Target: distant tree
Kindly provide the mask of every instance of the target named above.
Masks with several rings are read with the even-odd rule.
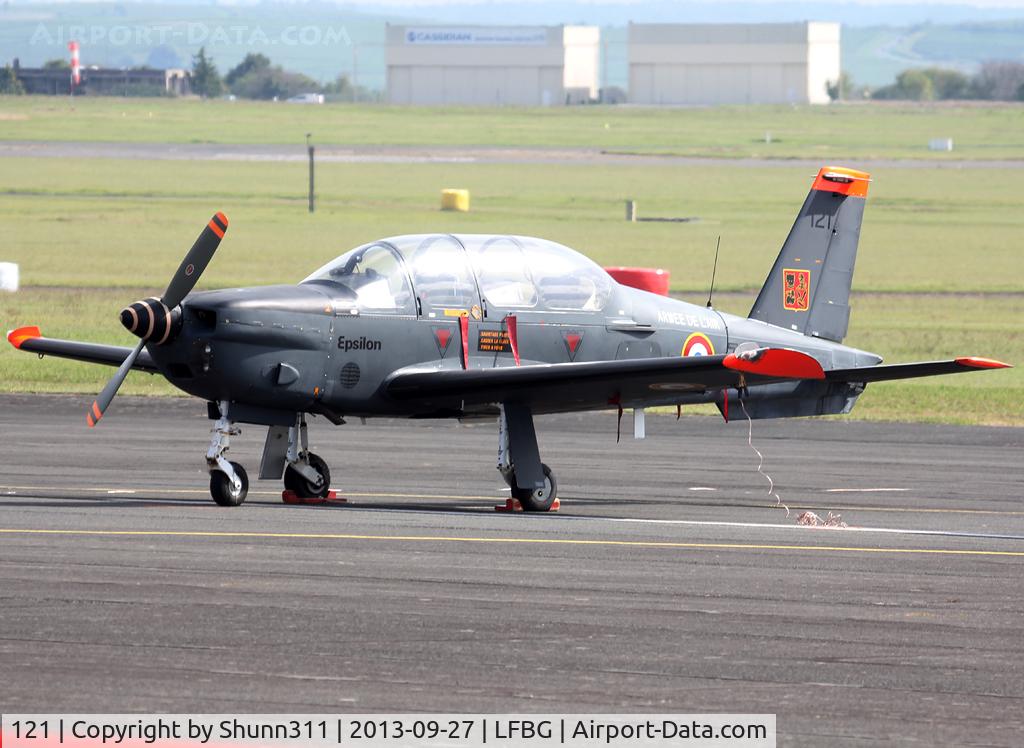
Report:
[[[43,69],[52,70],[70,69],[70,63],[67,59],[58,58],[46,61],[43,65]]]
[[[850,98],[854,90],[854,83],[851,77],[847,72],[843,71],[837,79],[826,82],[826,90],[827,94],[832,101],[844,100]]]
[[[1017,101],[1024,101],[1024,83],[1022,83],[1018,89],[1017,94]]]
[[[346,74],[341,74],[335,80],[321,86],[320,92],[324,94],[327,100],[336,102],[375,101],[379,99],[379,93],[362,86],[355,86]]]
[[[936,99],[962,99],[970,97],[971,82],[968,76],[956,70],[932,67],[920,71],[931,80]]]
[[[225,77],[224,81],[229,88],[233,88],[236,82],[240,79],[251,73],[265,70],[271,68],[271,62],[269,58],[264,55],[257,53],[249,53],[244,57],[242,61],[228,72]]]
[[[1020,63],[1008,61],[991,61],[983,64],[972,83],[973,92],[978,98],[998,100],[1013,100],[1018,99],[1020,89],[1024,84],[1024,63]]]
[[[191,87],[193,92],[204,98],[211,98],[219,96],[223,89],[222,81],[214,63],[206,56],[204,47],[201,47],[193,59],[193,63]]]
[[[320,92],[320,86],[316,81],[303,74],[284,70],[279,66],[275,66],[252,70],[236,80],[230,89],[239,97],[255,99],[285,99],[301,93]]]
[[[882,99],[929,101],[935,99],[935,88],[931,78],[922,71],[917,69],[910,69],[902,72],[898,75],[895,83],[877,90],[873,93],[873,98]]]
[[[146,59],[145,64],[154,69],[179,69],[185,66],[182,59],[174,48],[167,44],[154,46],[149,52]]]
[[[7,95],[25,95],[25,90],[21,82],[18,78],[13,68],[9,65],[0,68],[0,94]]]
[[[347,75],[341,74],[333,81],[322,86],[322,93],[335,96],[341,99],[351,99],[354,94],[354,88],[350,80]]]
[[[922,70],[906,70],[897,77],[896,85],[903,92],[906,99],[921,101],[933,100],[935,96],[934,83]]]

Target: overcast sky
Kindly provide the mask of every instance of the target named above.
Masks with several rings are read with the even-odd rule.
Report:
[[[989,8],[1015,8],[1024,9],[1024,0],[831,0],[832,3],[851,5],[859,4],[880,6],[893,5],[913,6],[932,5],[970,6]],[[375,4],[395,6],[479,5],[483,4],[508,3],[510,0],[376,0]],[[575,4],[586,5],[643,5],[645,0],[572,0]],[[716,0],[675,0],[676,3],[683,5],[687,4],[714,5]],[[784,3],[788,0],[740,0],[745,3],[769,5]],[[549,0],[515,0],[521,4],[535,3],[542,4]],[[342,4],[364,4],[357,1],[337,0]]]

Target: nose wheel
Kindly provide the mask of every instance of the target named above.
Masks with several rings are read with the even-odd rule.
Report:
[[[213,470],[210,474],[210,493],[215,502],[221,506],[239,506],[245,501],[249,485],[247,474],[243,466],[236,462],[229,463],[234,472],[237,482],[226,473],[220,470]]]
[[[241,433],[228,416],[229,404],[222,400],[218,405],[220,416],[211,429],[211,441],[206,456],[207,466],[210,473],[210,493],[215,502],[221,506],[240,506],[246,498],[249,484],[247,473],[239,463],[228,461],[225,456],[230,447],[230,437]]]

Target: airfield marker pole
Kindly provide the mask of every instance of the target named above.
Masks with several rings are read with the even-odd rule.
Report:
[[[313,213],[315,209],[315,185],[314,162],[314,146],[310,143],[311,133],[307,133],[306,136],[309,164],[308,210],[309,213]]]

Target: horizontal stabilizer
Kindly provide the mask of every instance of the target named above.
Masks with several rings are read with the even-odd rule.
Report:
[[[16,348],[23,351],[105,365],[120,366],[132,352],[132,348],[92,343],[47,338],[43,337],[39,328],[35,326],[29,326],[10,331],[7,336],[10,343]],[[156,373],[160,371],[146,350],[142,350],[131,369]]]

